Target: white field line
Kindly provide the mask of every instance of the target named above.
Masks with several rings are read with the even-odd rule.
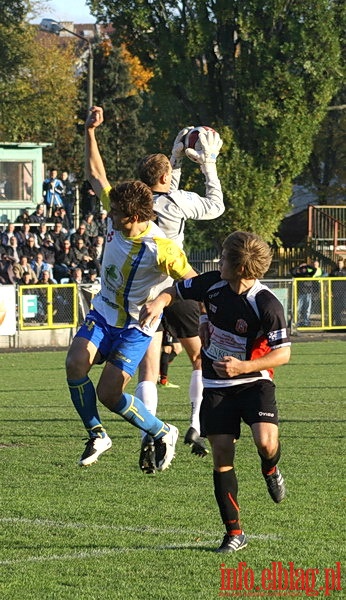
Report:
[[[149,549],[155,551],[172,550],[188,548],[197,548],[208,546],[212,543],[218,543],[221,536],[215,537],[215,533],[209,532],[197,532],[196,530],[180,529],[162,529],[145,526],[140,529],[141,534],[157,534],[166,535],[170,534],[179,535],[184,534],[186,540],[187,535],[194,536],[193,540],[186,542],[153,546]],[[9,565],[22,563],[82,559],[131,552],[148,551],[148,547],[138,547],[134,548],[122,547],[115,547],[113,548],[91,548],[87,551],[70,554],[55,555],[41,555],[24,557],[20,559],[0,560],[0,565]],[[46,520],[22,518],[5,517],[0,519],[0,523],[11,525],[26,525],[50,528],[53,527],[63,529],[99,529],[133,533],[138,531],[137,527],[114,525],[85,524],[76,522],[62,523],[64,522]],[[274,534],[250,534],[247,538],[262,540],[277,540],[281,536]],[[210,540],[199,541],[199,536],[208,537]]]

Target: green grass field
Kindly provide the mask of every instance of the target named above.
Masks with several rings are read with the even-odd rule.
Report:
[[[193,456],[182,440],[189,423],[188,387],[190,368],[185,355],[177,357],[170,370],[171,380],[181,385],[180,390],[160,390],[159,416],[179,426],[180,434],[176,457],[170,469],[154,476],[143,475],[138,468],[140,442],[139,431],[101,407],[100,411],[114,447],[90,468],[78,468],[77,461],[84,447],[84,431],[70,401],[65,381],[64,366],[65,351],[0,354],[1,466],[1,491],[0,600],[60,599],[89,600],[211,600],[222,597],[252,598],[315,597],[346,598],[346,591],[329,589],[342,587],[337,563],[342,563],[345,544],[345,492],[343,479],[345,404],[345,341],[294,342],[290,364],[276,371],[277,396],[281,420],[282,458],[280,464],[288,489],[288,499],[276,506],[270,499],[260,472],[259,460],[247,427],[243,425],[242,436],[237,445],[236,465],[243,527],[250,538],[248,547],[237,554],[220,556],[211,551],[220,543],[224,533],[213,494],[211,456],[201,460]],[[288,589],[272,589],[269,570],[281,567],[288,570]],[[238,591],[233,591],[233,570],[230,585],[221,583],[221,570],[235,569]],[[91,378],[96,382],[101,367],[94,367]]]

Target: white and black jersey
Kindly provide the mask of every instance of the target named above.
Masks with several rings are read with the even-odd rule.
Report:
[[[204,303],[209,321],[210,336],[209,347],[202,350],[202,367],[204,387],[226,387],[264,378],[272,380],[274,370],[265,370],[227,379],[218,376],[212,366],[213,361],[220,360],[225,356],[232,356],[240,360],[249,360],[258,358],[275,349],[290,345],[284,311],[280,302],[270,289],[257,280],[249,291],[240,295],[232,291],[228,282],[221,279],[219,271],[212,271],[176,284],[178,297],[185,299],[192,299]]]

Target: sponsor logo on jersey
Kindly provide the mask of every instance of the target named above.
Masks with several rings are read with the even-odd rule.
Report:
[[[248,329],[248,326],[245,320],[241,319],[236,320],[235,329],[238,332],[236,333],[242,334],[246,333]]]
[[[273,417],[274,417],[274,413],[264,412],[259,411],[258,415],[260,416]]]
[[[108,289],[115,290],[119,288],[123,282],[123,276],[122,274],[116,265],[109,265],[109,266],[105,268],[105,278],[107,286]]]

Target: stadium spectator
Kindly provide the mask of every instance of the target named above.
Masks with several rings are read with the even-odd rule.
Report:
[[[70,271],[70,275],[68,283],[74,283],[78,284],[87,283],[87,277],[84,276],[84,272],[81,267],[77,266],[77,267],[71,269]]]
[[[82,268],[83,271],[87,271],[90,268],[95,268],[95,264],[92,257],[89,253],[87,246],[86,246],[82,237],[76,240],[76,245],[74,249],[75,257],[76,257],[77,265]]]
[[[298,295],[297,311],[298,315],[297,320],[297,326],[302,326],[306,327],[310,326],[310,318],[312,306],[312,298],[313,292],[317,295],[319,290],[314,286],[313,282],[297,281],[297,297]],[[298,266],[294,267],[290,270],[292,276],[299,278],[306,278],[308,279],[322,276],[322,270],[319,265],[319,261],[314,260],[313,266],[306,263],[302,263]]]
[[[39,284],[46,284],[48,285],[57,283],[57,282],[51,275],[50,271],[48,270],[43,269],[39,278],[38,281]]]
[[[29,237],[33,237],[35,241],[35,246],[38,246],[37,239],[37,237],[34,232],[31,231],[31,224],[29,223],[24,223],[22,227],[19,229],[17,229],[15,234],[18,240],[18,245],[23,248],[26,244]]]
[[[15,222],[18,223],[24,224],[25,223],[30,223],[30,210],[31,210],[28,206],[28,208],[23,209],[20,215],[17,217]]]
[[[94,219],[94,215],[92,213],[88,213],[85,217],[83,221],[83,224],[85,224],[85,230],[86,234],[88,237],[88,244],[89,246],[93,245],[98,235],[98,226]]]
[[[40,250],[43,255],[45,263],[46,262],[52,266],[54,266],[55,262],[55,255],[56,253],[54,243],[50,235],[51,234],[47,234],[43,240]]]
[[[86,282],[91,284],[96,283],[100,284],[100,278],[96,269],[89,269],[89,271],[86,277]]]
[[[39,281],[43,272],[44,271],[48,271],[48,274],[51,279],[53,279],[53,274],[52,265],[45,261],[44,259],[44,255],[42,250],[39,250],[36,257],[36,260],[32,261],[30,266],[31,266],[38,280]]]
[[[93,262],[97,271],[97,275],[99,276],[101,271],[101,265],[103,257],[105,244],[104,245],[105,238],[101,236],[97,236],[97,237],[93,246],[91,246],[90,251],[90,255],[93,259]]]
[[[0,284],[3,285],[10,285],[16,283],[15,277],[13,271],[13,266],[11,261],[7,258],[6,259],[6,255],[1,254],[0,257]]]
[[[97,222],[98,230],[98,235],[104,237],[105,237],[107,229],[107,211],[104,209],[102,209],[99,214],[99,216],[96,222]]]
[[[2,232],[0,237],[1,243],[4,246],[8,246],[10,242],[11,237],[15,236],[15,226],[13,223],[9,223],[6,227],[5,231]]]
[[[21,255],[22,257],[22,249],[18,247],[18,242],[16,237],[15,235],[10,238],[9,243],[5,248],[5,252],[7,256],[8,259],[13,263],[18,263],[20,260]]]
[[[64,233],[63,228],[62,221],[58,221],[54,223],[54,227],[52,231],[50,231],[50,236],[54,243],[55,251],[58,252],[62,251],[64,247],[64,243],[65,241],[68,237],[67,233]]]
[[[75,190],[73,185],[70,180],[68,171],[62,171],[61,181],[63,186],[63,190],[62,195],[63,205],[66,211],[69,231],[73,228],[73,213],[75,201]]]
[[[332,295],[333,303],[333,325],[343,325],[344,311],[346,311],[346,280],[341,281],[335,281],[331,282]],[[346,278],[346,269],[344,259],[340,257],[337,263],[337,267],[332,270],[329,277]]]
[[[23,280],[23,276],[25,273],[29,274],[30,283],[37,283],[38,279],[26,255],[22,255],[20,259],[19,263],[15,263],[13,266],[13,272],[16,280],[19,284]]]
[[[39,247],[41,247],[43,243],[43,241],[48,233],[49,232],[48,227],[46,223],[41,223],[39,226],[37,233],[37,243]]]
[[[33,223],[42,224],[46,222],[46,219],[44,213],[44,204],[37,204],[36,209],[30,216],[30,222]]]
[[[48,218],[51,218],[53,210],[58,207],[63,205],[62,197],[63,189],[63,185],[61,181],[57,177],[57,168],[51,168],[49,172],[49,176],[44,180],[43,185],[43,196],[44,202],[46,209],[46,214]]]
[[[143,327],[161,314],[163,308],[178,296],[184,300],[193,299],[204,304],[206,310],[203,340],[202,364],[204,389],[200,415],[202,436],[207,436],[212,449],[214,466],[213,474],[214,492],[226,533],[217,552],[232,553],[247,546],[247,539],[240,523],[237,480],[234,468],[235,442],[240,436],[241,419],[249,426],[261,461],[261,468],[270,496],[276,504],[285,499],[286,492],[283,477],[277,465],[280,458],[280,445],[278,427],[278,413],[275,398],[275,387],[272,381],[274,368],[287,363],[290,357],[290,345],[283,307],[270,289],[259,281],[269,269],[272,257],[270,247],[255,234],[237,231],[228,236],[224,242],[218,271],[207,272],[163,291],[156,300],[142,307],[139,320]]]
[[[36,259],[39,250],[35,245],[35,240],[34,236],[30,235],[27,240],[22,249],[23,256],[27,257],[29,263]]]
[[[76,268],[78,263],[75,252],[74,248],[72,248],[70,240],[66,239],[64,242],[64,246],[62,251],[56,253],[56,257],[54,271],[54,276],[57,281],[60,282],[62,278],[66,278],[70,277],[72,269]]]
[[[32,285],[38,282],[34,280],[33,280],[30,273],[28,271],[24,271],[20,279],[17,280],[18,285]]]
[[[63,206],[59,207],[58,207],[54,210],[52,220],[54,224],[58,222],[62,224],[62,232],[67,235],[68,234],[70,229],[66,211],[64,207]]]
[[[86,232],[86,226],[84,222],[82,222],[78,227],[74,233],[70,235],[70,240],[73,247],[76,247],[76,243],[79,238],[83,238],[85,245],[88,246],[89,244],[89,239]]]
[[[92,187],[88,181],[84,181],[81,188],[81,205],[82,219],[84,219],[86,215],[90,213],[95,214],[97,213],[97,209],[98,199]]]

